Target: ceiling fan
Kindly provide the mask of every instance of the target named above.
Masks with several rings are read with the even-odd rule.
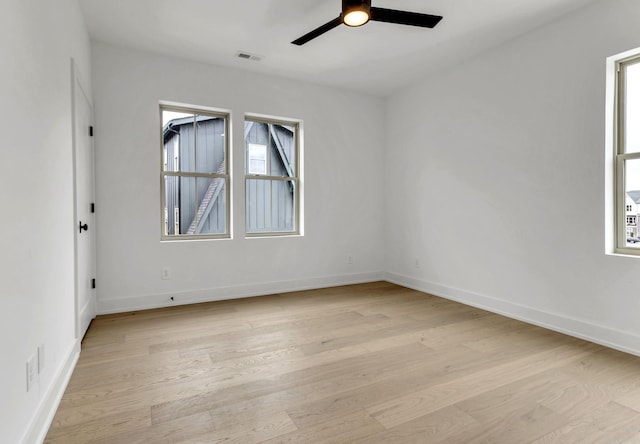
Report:
[[[342,24],[352,27],[362,26],[371,20],[376,21],[431,28],[437,25],[443,17],[434,15],[373,7],[371,5],[371,0],[342,0],[342,13],[336,18],[295,40],[291,43],[300,46]]]

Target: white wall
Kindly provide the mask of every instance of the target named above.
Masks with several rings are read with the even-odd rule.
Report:
[[[636,0],[602,1],[427,80],[389,99],[386,168],[390,171],[386,197],[386,269],[390,280],[526,319],[640,354],[640,259],[605,255],[604,163],[605,159],[605,58],[640,45],[640,3]]]
[[[1,284],[0,335],[0,441],[8,443],[36,442],[39,433],[47,428],[46,420],[74,355],[74,242],[71,89],[70,61],[73,56],[86,79],[90,77],[89,41],[76,0],[45,1],[8,0],[3,2],[0,17],[0,104],[0,120],[2,124],[2,173],[0,177],[0,206],[3,216],[0,220],[0,280]],[[26,393],[26,362],[40,344],[45,344],[45,367],[34,389]]]
[[[224,298],[378,279],[382,270],[382,162],[384,139],[384,102],[380,99],[273,77],[168,58],[94,42],[93,61],[96,130],[98,265],[98,311],[105,312],[168,305],[170,295],[177,303]],[[162,100],[226,109],[232,112],[233,138],[233,240],[160,242],[160,134],[157,103]],[[243,113],[258,113],[304,120],[304,237],[244,239]],[[171,267],[172,280],[161,280],[162,266]]]

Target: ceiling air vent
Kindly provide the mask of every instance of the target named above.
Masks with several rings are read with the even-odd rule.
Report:
[[[261,61],[263,57],[257,55],[242,51],[238,51],[235,56],[238,58],[250,60],[255,61]]]

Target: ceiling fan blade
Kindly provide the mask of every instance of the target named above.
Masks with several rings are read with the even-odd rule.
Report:
[[[436,26],[441,21],[443,17],[434,15],[388,9],[375,7],[371,7],[371,20],[376,21],[423,27],[432,28]]]
[[[300,46],[314,39],[338,26],[343,23],[341,15],[331,21],[319,27],[297,39],[290,43]]]

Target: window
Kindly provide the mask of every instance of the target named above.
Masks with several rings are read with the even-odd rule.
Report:
[[[245,117],[245,177],[246,199],[246,232],[248,236],[300,234],[300,219],[299,214],[300,200],[299,155],[299,123],[253,117]]]
[[[161,157],[162,161],[161,184],[162,207],[161,212],[162,240],[176,239],[223,238],[229,237],[229,149],[228,142],[229,118],[228,114],[209,110],[176,106],[161,105]]]
[[[636,55],[616,61],[615,108],[615,149],[616,213],[616,251],[625,253],[640,254],[640,246],[629,230],[629,226],[635,226],[637,222],[637,215],[626,214],[633,210],[633,205],[640,202],[640,127],[636,124],[640,119],[640,55]]]
[[[636,226],[636,215],[626,215],[633,210],[633,205],[640,202],[640,127],[637,123],[640,119],[640,55],[637,55],[616,61],[615,112],[616,121],[614,142],[615,150],[616,212],[616,251],[634,254],[640,254],[640,246],[635,237],[628,237],[634,233],[629,231],[628,226]]]

